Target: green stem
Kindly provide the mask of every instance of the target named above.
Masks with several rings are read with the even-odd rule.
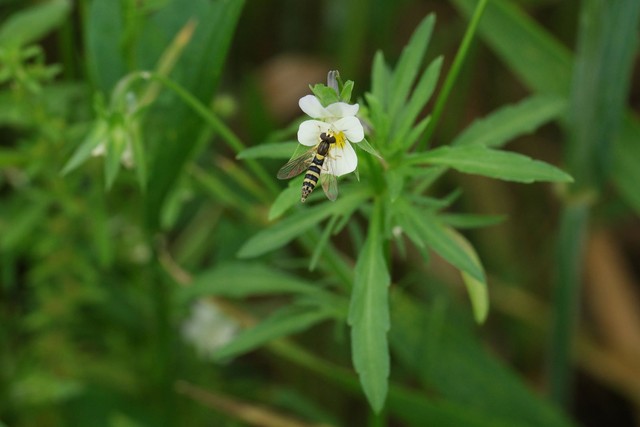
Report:
[[[571,349],[576,321],[577,311],[577,304],[580,287],[584,242],[587,231],[590,204],[581,202],[567,205],[562,215],[559,233],[559,237],[556,248],[557,268],[553,299],[553,318],[549,372],[551,396],[554,401],[565,407],[570,399],[571,371]]]
[[[123,83],[114,90],[114,99],[121,99],[119,95],[123,95],[134,80],[140,79],[157,81],[176,94],[216,132],[237,155],[246,148],[242,142],[225,123],[215,116],[210,109],[184,88],[167,77],[155,73],[143,71],[130,74],[128,78],[123,79]],[[281,191],[271,177],[262,166],[261,164],[252,159],[246,159],[247,164],[251,170],[273,196],[277,194]]]
[[[423,138],[419,142],[417,148],[421,150],[427,147],[441,116],[452,89],[456,81],[468,52],[479,22],[486,6],[488,0],[479,0],[476,6],[475,10],[465,34],[462,42],[457,52],[452,65],[448,73],[445,81],[436,101],[431,120],[428,125]]]

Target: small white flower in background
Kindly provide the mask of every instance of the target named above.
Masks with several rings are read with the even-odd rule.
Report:
[[[317,97],[312,95],[307,95],[300,99],[299,105],[302,110],[314,120],[308,120],[301,123],[298,132],[298,141],[303,145],[312,147],[318,144],[321,133],[331,133],[336,139],[335,147],[331,148],[330,155],[336,160],[327,164],[327,169],[322,172],[338,176],[344,175],[352,172],[356,169],[358,161],[357,155],[350,143],[357,143],[363,140],[364,132],[362,124],[356,116],[359,109],[359,104],[349,104],[342,102],[337,102],[323,107]]]
[[[200,356],[206,358],[210,358],[214,352],[232,340],[237,334],[239,330],[239,326],[237,322],[220,310],[216,304],[205,299],[200,299],[192,306],[191,316],[182,324],[182,334],[184,339],[195,347]]]

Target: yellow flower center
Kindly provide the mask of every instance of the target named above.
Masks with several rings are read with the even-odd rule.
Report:
[[[343,148],[346,142],[346,138],[343,132],[340,131],[338,132],[329,131],[329,136],[333,135],[335,137],[336,143],[335,141],[335,146],[338,148]]]

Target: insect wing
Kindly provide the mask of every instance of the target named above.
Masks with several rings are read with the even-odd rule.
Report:
[[[292,159],[288,162],[278,171],[277,176],[278,179],[288,179],[298,175],[304,171],[308,168],[312,160],[315,153],[315,147],[311,149]]]
[[[320,181],[323,189],[325,193],[329,200],[334,201],[337,199],[338,193],[338,188],[337,177],[332,173],[328,173],[336,170],[334,165],[336,161],[335,157],[332,156],[331,152],[329,152],[326,158],[323,167],[323,172],[320,177]]]
[[[332,201],[336,201],[338,194],[338,187],[336,175],[325,173],[321,175],[321,179],[322,187],[328,199]]]

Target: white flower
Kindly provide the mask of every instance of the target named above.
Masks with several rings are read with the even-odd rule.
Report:
[[[189,342],[194,346],[201,357],[211,357],[214,352],[232,340],[237,334],[239,330],[239,324],[220,310],[216,304],[205,299],[201,299],[194,304],[190,318],[182,325],[182,334],[185,340]]]
[[[323,107],[317,97],[308,94],[299,100],[299,107],[314,120],[308,120],[301,123],[298,132],[298,141],[305,146],[316,146],[319,142],[321,133],[333,135],[337,141],[332,146],[328,155],[335,161],[327,162],[327,169],[322,172],[338,176],[353,172],[357,168],[358,158],[350,143],[360,142],[364,137],[363,127],[356,115],[359,108],[359,104],[350,104],[339,102]]]

